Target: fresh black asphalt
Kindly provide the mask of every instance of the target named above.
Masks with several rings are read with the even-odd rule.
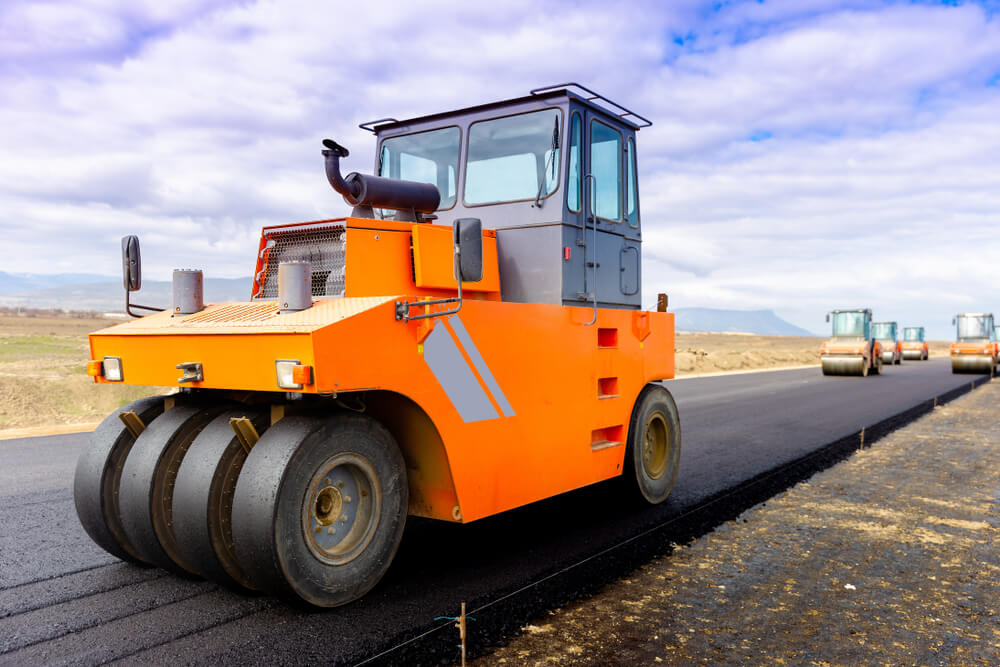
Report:
[[[240,595],[216,586],[118,562],[95,546],[78,525],[70,491],[76,458],[87,436],[82,434],[0,441],[0,664],[186,663],[355,664],[374,657],[373,664],[451,664],[458,655],[456,630],[443,617],[457,615],[461,601],[468,602],[471,652],[482,651],[546,610],[592,592],[677,543],[697,535],[850,453],[861,444],[860,430],[866,429],[865,443],[987,379],[983,376],[952,375],[946,359],[907,363],[870,378],[823,377],[818,368],[677,380],[666,383],[678,402],[683,434],[681,467],[673,493],[664,505],[649,508],[627,501],[618,483],[605,483],[464,526],[411,518],[395,561],[384,581],[361,601],[330,611],[309,611],[273,599]]]

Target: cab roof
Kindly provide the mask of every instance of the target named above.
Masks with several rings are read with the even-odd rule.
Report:
[[[401,120],[394,118],[384,118],[360,124],[360,128],[376,134],[394,127],[443,119],[500,108],[528,101],[565,98],[573,100],[630,128],[635,131],[652,125],[652,121],[605,97],[575,82],[570,82],[533,89],[525,96],[454,110]]]

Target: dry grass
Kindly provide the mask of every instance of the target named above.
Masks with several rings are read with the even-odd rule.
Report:
[[[0,316],[0,431],[27,427],[97,423],[117,407],[141,397],[164,392],[164,388],[103,385],[96,385],[84,372],[89,353],[87,333],[111,325],[113,320],[64,317],[34,317]]]

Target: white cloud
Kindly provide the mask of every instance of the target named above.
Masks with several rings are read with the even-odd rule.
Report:
[[[821,332],[826,309],[869,304],[881,316],[922,321],[943,337],[954,310],[992,308],[999,300],[992,260],[999,252],[997,213],[1000,209],[1000,86],[987,84],[1000,72],[1000,23],[975,5],[948,7],[826,0],[728,3],[717,11],[698,3],[637,3],[627,8],[598,2],[552,5],[519,0],[501,5],[437,1],[427,3],[257,2],[11,2],[0,8],[0,226],[8,247],[0,271],[116,271],[119,236],[140,232],[148,276],[164,278],[174,265],[197,266],[218,277],[248,275],[261,225],[346,214],[347,208],[325,183],[318,141],[328,135],[352,148],[346,169],[370,171],[374,141],[356,123],[388,115],[407,117],[520,95],[536,85],[575,79],[655,120],[638,138],[645,231],[644,299],[666,290],[675,306],[770,307],[802,326]]]

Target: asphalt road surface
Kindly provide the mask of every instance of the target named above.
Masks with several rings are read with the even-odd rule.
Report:
[[[596,589],[677,543],[703,532],[859,447],[863,427],[869,441],[986,378],[952,375],[947,359],[905,363],[868,378],[823,377],[818,368],[668,381],[680,409],[683,435],[681,467],[673,493],[665,504],[650,508],[622,501],[622,489],[612,481],[464,526],[411,518],[395,562],[381,584],[361,601],[331,611],[313,612],[274,599],[239,595],[213,585],[121,563],[95,546],[80,527],[73,506],[71,487],[76,458],[88,435],[67,435],[0,441],[0,664],[90,664],[121,660],[131,663],[299,663],[354,664],[370,658],[389,663],[450,663],[457,657],[457,630],[438,617],[456,616],[461,601],[469,602],[471,651],[494,644],[536,615]]]

